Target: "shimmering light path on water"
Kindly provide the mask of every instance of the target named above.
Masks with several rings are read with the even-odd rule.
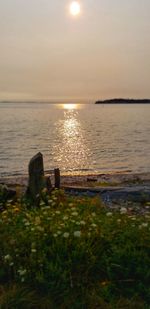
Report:
[[[29,160],[33,155],[39,151],[43,153],[44,157],[45,170],[50,170],[56,167],[60,168],[62,172],[68,172],[73,174],[84,173],[98,173],[122,171],[143,172],[150,172],[150,105],[114,105],[72,104],[22,103],[0,103],[0,175],[26,174]]]

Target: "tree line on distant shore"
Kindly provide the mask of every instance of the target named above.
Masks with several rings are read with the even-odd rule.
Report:
[[[127,99],[119,98],[115,98],[113,99],[99,100],[94,103],[97,104],[142,104],[140,103],[145,104],[150,104],[150,99]]]

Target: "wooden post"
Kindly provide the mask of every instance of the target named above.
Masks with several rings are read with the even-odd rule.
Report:
[[[60,172],[59,168],[55,169],[54,169],[55,183],[55,188],[59,189],[60,187]]]
[[[33,199],[36,205],[38,205],[40,200],[41,190],[43,189],[44,185],[44,169],[43,160],[43,156],[41,153],[37,153],[30,161],[29,166],[29,178],[28,189],[27,191],[32,199]]]
[[[48,177],[45,177],[46,183],[46,187],[49,194],[51,194],[52,189],[52,185],[51,181],[50,176],[46,176]]]

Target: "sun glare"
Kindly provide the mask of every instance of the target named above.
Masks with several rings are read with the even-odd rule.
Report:
[[[69,110],[73,110],[77,108],[77,104],[63,104],[63,108]]]
[[[78,1],[73,1],[70,5],[70,13],[74,16],[75,16],[79,15],[81,10],[80,5]]]

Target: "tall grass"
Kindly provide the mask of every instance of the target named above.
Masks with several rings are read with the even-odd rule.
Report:
[[[128,212],[125,208],[121,208],[114,212],[108,212],[98,197],[92,198],[84,197],[74,197],[66,196],[62,190],[55,190],[50,197],[44,190],[39,209],[24,198],[4,202],[5,209],[0,214],[0,296],[0,308],[67,308],[71,309],[82,308],[150,308],[150,267],[150,218],[148,214],[141,216]],[[3,200],[0,205],[3,206]]]

